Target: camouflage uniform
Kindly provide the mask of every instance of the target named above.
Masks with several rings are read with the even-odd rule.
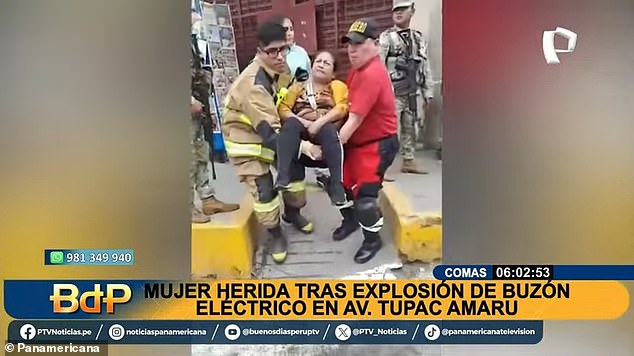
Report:
[[[210,176],[208,166],[209,148],[209,144],[205,139],[202,128],[201,119],[192,115],[191,125],[192,159],[192,163],[190,167],[190,180],[191,200],[193,203],[195,190],[198,194],[201,200],[205,200],[214,196],[215,192],[213,188],[210,184]]]
[[[228,204],[216,199],[214,189],[210,183],[210,173],[208,168],[210,148],[209,143],[205,137],[203,125],[204,114],[191,115],[191,128],[192,159],[190,167],[190,199],[193,215],[194,222],[199,222],[203,223],[210,220],[206,217],[200,214],[211,215],[216,213],[233,211],[239,208],[239,204]],[[208,100],[204,100],[209,97],[211,88],[211,79],[209,73],[193,64],[199,59],[192,43],[191,73],[192,83],[192,94],[191,98],[192,106],[196,99],[203,105],[209,105]],[[194,204],[195,190],[202,201],[202,212],[197,209]]]
[[[418,109],[419,117],[415,118],[409,108],[408,96],[395,92],[397,116],[398,118],[401,148],[401,155],[404,160],[413,160],[415,149],[415,127],[416,121],[423,122],[422,111]],[[387,67],[393,82],[400,80],[404,80],[407,74],[396,69],[396,62],[398,58],[404,59],[408,50],[406,41],[401,38],[400,32],[404,31],[395,26],[388,29],[382,33],[379,39],[380,47],[380,55]],[[427,42],[420,31],[411,29],[407,29],[404,35],[411,39],[411,43],[413,47],[411,52],[413,60],[419,61],[419,65],[417,73],[417,81],[419,88],[417,95],[420,98],[421,93],[425,100],[432,98],[433,94],[431,85],[432,81],[431,71],[428,54],[428,47]]]
[[[202,123],[202,115],[192,115],[191,122],[192,163],[190,167],[190,192],[192,204],[194,200],[194,191],[197,191],[201,200],[205,200],[214,196],[215,192],[213,188],[210,184],[210,173],[208,168],[209,158],[209,144],[205,138]],[[209,95],[210,86],[205,73],[197,71],[193,63],[195,59],[192,54],[191,72],[192,80],[192,103],[196,100],[203,102],[200,99],[202,95]]]

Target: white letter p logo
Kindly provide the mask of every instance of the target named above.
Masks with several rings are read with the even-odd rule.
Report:
[[[559,64],[560,62],[557,53],[570,53],[574,51],[576,45],[577,39],[577,34],[571,31],[561,27],[557,27],[554,31],[544,31],[543,38],[543,50],[546,61],[549,64]],[[557,35],[561,36],[567,39],[567,49],[555,49],[555,36]]]

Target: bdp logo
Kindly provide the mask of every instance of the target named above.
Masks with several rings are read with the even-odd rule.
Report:
[[[225,337],[229,340],[233,341],[237,340],[240,336],[241,332],[241,330],[238,326],[234,324],[231,324],[226,326],[225,331]]]
[[[561,27],[557,27],[554,31],[544,31],[543,36],[543,51],[545,59],[548,64],[559,64],[560,62],[558,57],[558,53],[569,53],[573,52],[576,46],[577,40],[577,34],[571,31]],[[567,40],[567,49],[559,49],[555,48],[555,36],[561,36]]]
[[[104,293],[100,284],[94,284],[93,290],[81,292],[77,286],[73,284],[53,284],[53,293],[48,300],[53,301],[53,313],[73,313],[80,309],[85,313],[98,314],[102,313],[102,304],[106,306],[106,312],[110,314],[114,313],[115,304],[124,304],[130,301],[132,297],[131,289],[128,285],[122,284],[106,284]],[[88,305],[91,298],[92,300],[92,305]]]
[[[37,330],[33,325],[29,324],[24,324],[20,329],[20,336],[25,340],[30,340],[34,339],[37,333]]]
[[[123,339],[125,335],[125,331],[124,327],[118,324],[113,324],[109,329],[109,334],[110,338],[116,341]]]

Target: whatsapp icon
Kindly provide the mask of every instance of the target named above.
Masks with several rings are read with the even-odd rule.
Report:
[[[63,264],[64,262],[64,253],[61,251],[51,251],[50,254],[50,263],[53,264]]]

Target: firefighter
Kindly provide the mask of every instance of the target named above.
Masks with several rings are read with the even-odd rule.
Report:
[[[340,131],[340,139],[345,146],[343,178],[347,193],[354,202],[353,206],[342,209],[343,223],[333,233],[333,240],[343,240],[361,226],[364,240],[354,257],[355,263],[365,263],[374,257],[382,246],[380,231],[383,226],[383,216],[377,202],[386,170],[393,162],[399,150],[398,132],[394,95],[389,75],[385,66],[379,57],[378,38],[379,34],[377,24],[371,19],[362,19],[354,22],[349,29],[348,34],[341,39],[347,46],[348,54],[352,68],[347,79],[349,91],[349,116]]]
[[[286,32],[282,25],[272,22],[266,22],[257,30],[258,44],[256,57],[235,80],[228,93],[224,105],[222,127],[227,153],[238,174],[240,181],[245,183],[254,200],[253,208],[257,221],[270,232],[272,239],[269,250],[275,263],[283,263],[287,256],[287,240],[280,226],[280,208],[281,204],[270,169],[274,165],[278,134],[281,125],[276,105],[279,90],[288,86],[290,80],[285,59],[289,49],[286,39]],[[299,213],[306,203],[305,193],[303,183],[294,181],[294,189],[283,192],[284,210],[283,219],[305,233],[311,233],[314,225]],[[318,146],[305,142],[302,146],[302,152],[311,156],[320,157],[320,150]]]

